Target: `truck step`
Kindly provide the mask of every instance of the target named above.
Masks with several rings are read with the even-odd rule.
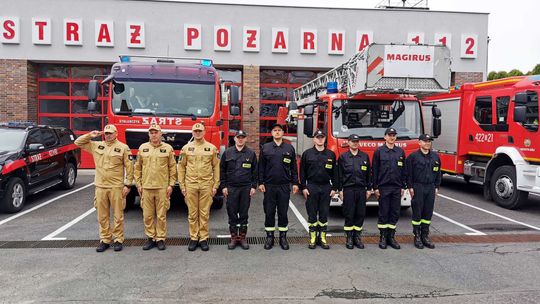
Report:
[[[29,195],[38,193],[42,191],[52,187],[61,183],[62,181],[61,179],[57,178],[34,187],[30,189],[28,193]]]

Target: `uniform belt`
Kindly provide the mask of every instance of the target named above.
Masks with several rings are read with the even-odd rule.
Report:
[[[305,183],[308,185],[312,184],[314,185],[321,186],[325,186],[330,184],[330,182],[329,181],[324,183],[321,183],[310,181],[309,180]]]

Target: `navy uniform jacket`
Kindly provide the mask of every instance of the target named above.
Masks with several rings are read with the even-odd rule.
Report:
[[[339,189],[343,191],[343,188],[353,186],[368,189],[372,189],[371,176],[371,169],[369,157],[367,154],[359,150],[358,151],[357,155],[353,155],[350,150],[341,155],[338,161],[339,181]]]
[[[293,146],[283,141],[279,146],[273,141],[263,145],[260,153],[259,162],[259,184],[278,185],[282,185],[289,184],[298,185],[298,177],[296,159],[296,154]]]
[[[312,183],[320,185],[326,185],[330,183],[332,184],[332,190],[338,190],[338,172],[335,153],[333,151],[326,149],[319,151],[314,147],[307,150],[302,154],[300,165],[300,182],[302,187],[305,188],[308,183]]]
[[[415,183],[428,184],[433,184],[434,188],[439,188],[441,183],[441,164],[440,159],[437,153],[431,150],[425,155],[420,149],[410,154],[406,160],[408,172],[407,177],[408,181],[407,184],[409,188],[412,188]]]
[[[373,169],[373,189],[386,188],[406,188],[406,158],[403,149],[395,145],[391,150],[384,144],[374,152],[372,165]]]
[[[247,147],[245,146],[240,152],[234,145],[225,151],[222,157],[220,165],[220,174],[221,180],[220,184],[225,188],[230,186],[234,187],[251,186],[251,188],[256,188],[257,186],[258,175],[257,160],[255,152]]]

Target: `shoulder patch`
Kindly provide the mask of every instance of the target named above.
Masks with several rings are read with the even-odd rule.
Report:
[[[193,147],[188,147],[188,151],[193,151],[196,149]]]
[[[160,149],[161,154],[162,153],[166,153],[167,151],[167,149]]]
[[[204,151],[209,151],[212,149],[210,147],[206,147],[205,146]]]
[[[98,149],[103,150],[105,147],[106,146],[100,145],[99,144]]]
[[[117,152],[121,152],[121,149],[119,148],[114,148],[114,151]]]
[[[149,148],[145,148],[141,151],[144,152],[149,152]]]

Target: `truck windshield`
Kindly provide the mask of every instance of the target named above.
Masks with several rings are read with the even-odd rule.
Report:
[[[406,101],[398,100],[394,101],[368,100],[335,100],[333,104],[332,116],[333,126],[332,131],[334,136],[338,138],[345,138],[352,134],[356,134],[365,139],[382,139],[386,128],[392,127],[396,129],[398,133],[398,139],[409,139],[418,138],[422,131],[422,124],[419,103],[414,101]]]
[[[198,116],[207,117],[213,114],[215,105],[215,88],[214,83],[189,83],[167,82],[157,82],[113,81],[113,88],[112,109],[115,114],[128,115],[182,116]]]
[[[22,147],[24,138],[25,136],[25,132],[21,130],[16,130],[2,129],[0,132],[0,155],[4,153],[18,150]]]

